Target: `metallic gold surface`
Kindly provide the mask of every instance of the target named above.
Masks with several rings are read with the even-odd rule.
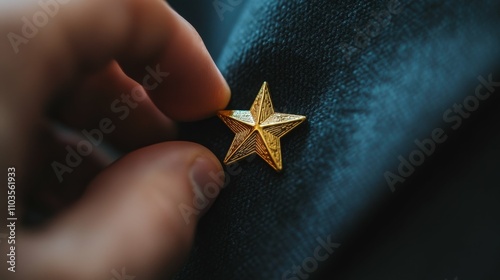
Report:
[[[275,113],[271,100],[267,82],[264,82],[250,110],[251,111],[231,110],[221,111],[217,114],[222,120],[236,135],[224,160],[224,164],[231,164],[244,158],[254,153],[256,153],[277,171],[282,171],[282,156],[281,151],[280,138],[285,135],[305,120],[305,116],[280,113]]]

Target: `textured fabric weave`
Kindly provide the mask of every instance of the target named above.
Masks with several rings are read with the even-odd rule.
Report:
[[[293,273],[292,266],[301,266],[321,243],[317,238],[340,244],[325,262],[316,260],[318,270],[311,267],[300,270],[310,279],[386,279],[500,279],[500,241],[494,235],[500,233],[499,223],[500,215],[495,200],[473,200],[474,206],[441,199],[452,196],[451,192],[461,190],[461,201],[468,201],[466,193],[475,194],[474,187],[498,199],[500,193],[493,166],[500,166],[500,161],[487,156],[490,165],[480,168],[474,165],[485,163],[484,155],[499,151],[491,142],[500,129],[498,111],[500,87],[478,106],[464,124],[454,129],[458,122],[456,112],[443,117],[455,103],[462,104],[465,98],[475,94],[476,87],[489,78],[500,82],[500,73],[494,71],[500,64],[500,1],[405,1],[251,0],[235,8],[241,12],[228,40],[224,41],[217,62],[234,93],[228,109],[249,109],[263,81],[268,81],[276,112],[306,115],[309,119],[282,140],[284,172],[278,174],[257,156],[227,170],[229,183],[201,223],[190,259],[176,279],[307,279]],[[223,160],[234,134],[219,120],[214,118],[203,122],[182,125],[182,139],[202,143]],[[443,129],[447,138],[404,182],[396,182],[391,189],[386,179],[387,171],[398,176],[399,156],[409,161],[409,155],[418,148],[414,141],[431,138],[434,129]],[[463,232],[449,232],[442,224],[460,224],[456,210],[442,214],[450,203],[470,214],[476,209],[489,228],[479,228],[485,224],[463,226]],[[454,173],[464,168],[452,168],[455,160],[468,170],[488,171],[491,178],[481,181]],[[469,159],[472,149],[480,149],[476,161]],[[439,238],[429,233],[435,229],[443,233]],[[492,138],[475,141],[474,135]],[[400,212],[386,211],[389,204]],[[464,157],[452,157],[462,151]],[[464,141],[475,143],[471,148]],[[474,216],[463,219],[473,222]]]

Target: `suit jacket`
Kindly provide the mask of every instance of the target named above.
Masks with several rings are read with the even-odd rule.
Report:
[[[327,0],[240,0],[194,1],[170,1],[174,7],[197,27],[231,87],[233,94],[229,109],[249,109],[263,81],[268,81],[275,111],[308,116],[308,120],[282,139],[284,172],[278,174],[257,156],[226,168],[227,185],[199,227],[194,248],[188,262],[175,279],[500,279],[500,171],[500,109],[500,2],[493,0],[476,1],[454,0],[369,0],[365,1]],[[204,144],[223,160],[234,135],[218,118],[182,125],[182,139]]]

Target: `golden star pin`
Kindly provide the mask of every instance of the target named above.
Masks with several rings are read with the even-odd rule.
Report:
[[[280,138],[305,121],[306,117],[304,116],[280,113],[275,113],[273,107],[267,82],[264,82],[254,102],[249,111],[235,110],[230,110],[220,111],[217,115],[236,135],[223,162],[228,165],[236,162],[250,155],[256,153],[272,167],[277,171],[283,170]]]

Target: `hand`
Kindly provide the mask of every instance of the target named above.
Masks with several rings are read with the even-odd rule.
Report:
[[[175,136],[175,121],[193,121],[208,117],[226,106],[230,97],[230,90],[195,30],[161,0],[25,0],[20,1],[1,1],[0,6],[0,90],[1,164],[4,175],[12,165],[16,170],[16,216],[21,217],[22,197],[27,196],[39,200],[48,200],[47,191],[75,189],[89,182],[82,197],[70,206],[52,201],[63,211],[41,228],[27,230],[20,227],[21,220],[16,221],[15,274],[6,269],[11,266],[2,261],[1,279],[128,279],[123,273],[141,279],[150,279],[161,272],[174,273],[188,254],[198,219],[210,206],[223,183],[222,167],[211,152],[197,144],[182,142],[163,142]],[[128,153],[110,166],[106,151],[101,144],[103,140]],[[64,129],[54,128],[54,121],[83,133],[69,135]],[[4,239],[0,245],[3,260],[11,245]],[[6,221],[6,209],[1,209],[1,220]],[[179,209],[188,209],[188,216]],[[7,190],[2,187],[2,198]],[[34,181],[37,186],[28,189]],[[2,207],[8,206],[3,198]]]

